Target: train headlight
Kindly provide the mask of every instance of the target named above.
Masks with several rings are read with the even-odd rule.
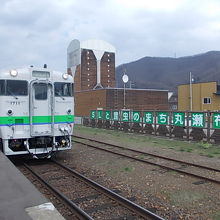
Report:
[[[67,114],[71,114],[71,109],[68,109],[67,112]]]
[[[63,77],[63,79],[67,80],[68,78],[68,74],[66,73],[64,73],[62,77]]]
[[[12,110],[10,109],[9,108],[8,113],[9,116],[13,114]]]
[[[14,77],[16,77],[18,74],[17,70],[14,69],[10,71],[10,75]]]

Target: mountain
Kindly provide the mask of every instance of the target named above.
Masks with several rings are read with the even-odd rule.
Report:
[[[201,54],[177,58],[161,57],[145,57],[136,61],[120,65],[116,69],[116,79],[118,87],[123,87],[122,77],[125,69],[131,83],[132,88],[147,89],[166,89],[172,91],[177,91],[177,86],[181,84],[185,84],[189,83],[189,72],[191,72],[195,82],[199,82],[216,81],[220,82],[220,51],[211,51]],[[130,86],[129,82],[126,88]]]

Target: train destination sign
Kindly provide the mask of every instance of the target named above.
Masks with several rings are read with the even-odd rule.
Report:
[[[141,119],[140,114],[141,114],[140,111],[133,111],[133,115],[132,113],[133,118],[133,122],[136,123],[140,123],[140,117]]]
[[[144,122],[147,124],[153,124],[153,112],[144,112]]]
[[[158,112],[158,124],[165,125],[169,124],[168,123],[168,113],[166,112]]]

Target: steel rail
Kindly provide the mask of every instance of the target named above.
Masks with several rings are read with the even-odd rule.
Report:
[[[163,168],[169,170],[175,171],[180,173],[188,175],[208,181],[215,183],[220,184],[220,180],[217,180],[203,176],[201,176],[197,174],[195,174],[185,171],[175,168],[170,167],[165,165],[163,165],[156,163],[141,159],[130,156],[123,154],[119,153],[106,149],[101,148],[93,145],[89,144],[74,140],[74,142],[85,145],[89,147],[90,147],[107,152],[120,156],[129,158],[130,159],[138,161],[145,163],[146,163]],[[108,145],[107,143],[104,144]],[[126,147],[125,149],[127,149]],[[143,153],[142,151],[141,153]]]
[[[124,147],[117,145],[104,142],[95,140],[93,139],[87,138],[80,136],[73,135],[73,137],[75,137],[81,139],[87,140],[95,142],[102,144],[103,144],[118,148],[130,151],[137,153],[140,153],[146,155],[157,157],[163,159],[172,161],[185,164],[188,165],[201,168],[206,169],[211,171],[220,172],[220,169],[210,167],[202,165],[189,162],[181,160],[179,160],[156,154],[140,151]],[[73,141],[75,141],[74,139]]]
[[[93,187],[97,190],[102,191],[102,193],[103,193],[114,200],[115,200],[121,204],[122,205],[126,207],[144,218],[149,218],[157,220],[163,220],[165,219],[144,208],[140,206],[125,198],[118,194],[99,184],[91,180],[74,170],[65,166],[62,164],[56,161],[52,160],[54,162],[65,169],[70,172],[75,176],[76,176],[85,182]]]
[[[93,218],[86,213],[81,209],[74,203],[70,200],[64,195],[56,189],[50,184],[41,177],[29,166],[25,163],[23,165],[34,175],[50,189],[63,200],[72,208],[76,211],[76,213],[77,217],[78,217],[83,220],[85,219],[86,220],[94,220]]]

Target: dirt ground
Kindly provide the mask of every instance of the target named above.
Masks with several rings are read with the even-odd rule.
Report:
[[[117,156],[109,153],[86,147],[82,145],[73,143],[73,150],[61,153],[56,158],[62,161],[82,172],[96,181],[112,189],[116,189],[120,190],[123,196],[130,198],[143,207],[147,208],[166,219],[207,219],[220,220],[220,185],[204,181],[175,172],[165,170],[155,166],[149,165]],[[109,131],[100,129],[76,127],[75,131],[75,135],[79,135],[120,145],[148,152],[151,152],[209,166],[220,168],[220,161],[219,156],[220,150],[220,146],[209,146],[204,148],[209,148],[207,153],[198,147],[203,143],[188,143],[160,137],[152,137],[135,134],[128,134],[116,131]],[[211,151],[216,152],[209,156]],[[185,151],[181,149],[192,149]]]

